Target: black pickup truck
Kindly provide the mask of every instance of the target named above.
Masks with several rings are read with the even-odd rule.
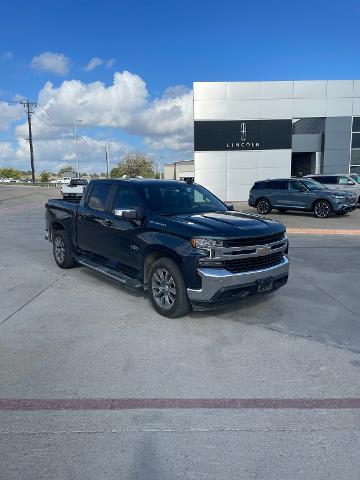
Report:
[[[288,244],[285,228],[281,223],[254,215],[236,212],[231,205],[226,205],[202,186],[185,182],[141,179],[122,179],[118,180],[96,180],[89,183],[80,201],[49,199],[46,205],[46,237],[52,244],[55,261],[60,268],[69,268],[77,264],[85,266],[133,288],[138,288],[146,290],[155,309],[161,314],[168,317],[180,317],[191,309],[202,310],[232,302],[254,294],[276,290],[287,282],[289,269]]]

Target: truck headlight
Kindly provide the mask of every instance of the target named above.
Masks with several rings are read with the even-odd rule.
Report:
[[[205,249],[224,246],[223,245],[223,240],[216,239],[212,238],[192,238],[191,240],[191,244],[194,248]]]

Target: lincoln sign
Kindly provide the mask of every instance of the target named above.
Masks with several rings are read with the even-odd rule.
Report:
[[[291,149],[292,129],[292,124],[291,120],[233,120],[229,121],[194,121],[194,151],[215,151],[238,150],[260,150],[283,149]]]

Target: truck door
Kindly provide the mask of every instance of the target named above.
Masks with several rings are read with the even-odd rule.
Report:
[[[120,184],[116,187],[116,191],[112,205],[110,206],[111,216],[111,225],[109,225],[107,233],[107,256],[111,261],[119,263],[133,270],[139,271],[143,262],[139,253],[141,249],[141,241],[139,234],[143,228],[139,221],[114,216],[115,210],[123,210],[141,208],[141,202],[138,196],[136,189],[132,186],[125,182]]]
[[[104,181],[94,184],[87,199],[87,203],[79,207],[77,221],[77,242],[80,249],[86,252],[100,255],[106,258],[107,250],[107,236],[112,215],[108,211],[111,195],[113,188],[111,183]]]

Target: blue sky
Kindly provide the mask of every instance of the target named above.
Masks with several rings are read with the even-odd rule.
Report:
[[[192,81],[219,81],[360,78],[360,65],[358,61],[358,34],[360,14],[360,3],[346,0],[341,2],[325,1],[213,1],[96,1],[58,2],[40,1],[26,2],[3,0],[0,20],[0,99],[14,99],[17,94],[35,100],[49,80],[53,88],[43,104],[45,110],[62,124],[69,124],[64,129],[70,137],[72,115],[88,117],[88,125],[82,128],[82,135],[100,140],[106,138],[120,143],[114,150],[114,158],[118,158],[123,150],[137,148],[147,151],[159,159],[161,154],[168,159],[191,158],[190,137],[191,124],[185,104],[189,99],[185,89],[192,89]],[[134,83],[136,92],[134,102],[122,112],[122,117],[131,116],[126,122],[121,119],[109,119],[105,111],[99,113],[99,125],[95,123],[96,112],[90,115],[79,107],[73,111],[70,107],[72,90],[63,86],[64,81],[79,80],[86,91],[83,96],[92,105],[92,95],[104,95],[108,99],[117,92],[106,91],[114,83],[114,72],[130,72],[131,77],[119,79],[118,93],[125,80],[128,96],[132,94]],[[68,149],[62,153],[60,144],[52,151],[48,143],[56,139],[43,138],[39,121],[39,162],[44,168],[49,166],[44,156],[46,150],[54,167],[71,159],[69,138],[64,135]],[[9,152],[16,152],[13,162],[26,163],[26,149],[13,142],[4,154],[4,142],[0,142],[0,166],[8,161]],[[0,138],[16,138],[22,135],[21,120],[8,113],[9,123],[0,133]],[[63,62],[63,70],[48,66],[41,55],[45,52],[62,56],[51,60]],[[164,117],[159,110],[159,98],[161,107],[171,115],[165,118],[171,127],[159,126]],[[94,92],[88,86],[94,82],[103,82],[105,90]],[[92,69],[83,70],[92,58],[97,58],[101,64]],[[164,93],[167,89],[174,86],[184,86]],[[101,168],[94,158],[94,169]],[[145,87],[141,86],[137,79],[141,79]],[[172,148],[172,143],[177,142],[177,148]],[[90,159],[86,168],[92,168]],[[146,123],[153,123],[152,130]]]

